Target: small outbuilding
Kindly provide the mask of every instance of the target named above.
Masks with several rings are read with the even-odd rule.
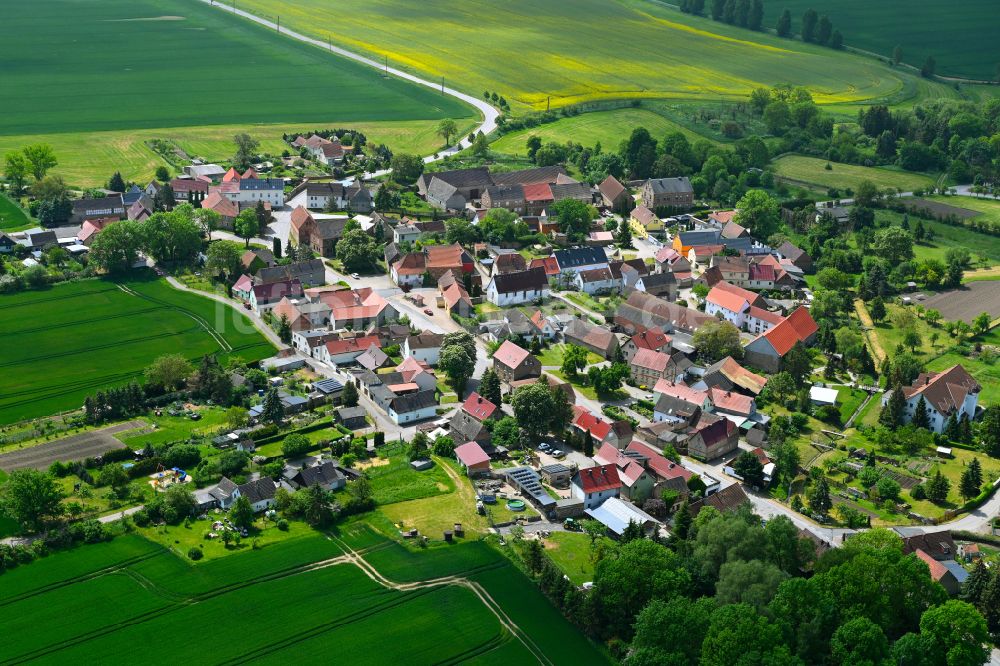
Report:
[[[810,399],[812,403],[821,406],[835,406],[838,396],[838,389],[816,386],[810,387]]]
[[[455,448],[455,454],[458,461],[466,470],[467,474],[470,476],[489,473],[490,469],[490,457],[476,441],[470,441]]]

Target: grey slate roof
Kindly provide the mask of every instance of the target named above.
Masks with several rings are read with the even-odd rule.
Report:
[[[654,194],[667,193],[687,193],[694,192],[688,177],[679,177],[677,178],[670,178],[650,179],[648,182]]]
[[[274,499],[276,487],[273,480],[269,477],[263,477],[256,480],[245,483],[238,486],[241,495],[247,497],[251,504],[259,502],[266,499]]]
[[[334,484],[345,480],[344,476],[336,467],[332,462],[328,461],[321,464],[301,469],[293,478],[295,482],[304,487],[307,487],[319,484],[326,485]]]
[[[493,282],[498,293],[503,294],[512,293],[520,291],[532,291],[544,289],[548,283],[544,268],[537,267],[532,269],[512,273],[500,274],[493,277]]]
[[[426,390],[414,393],[398,396],[391,401],[391,405],[394,411],[398,414],[412,412],[429,407],[437,405],[436,395],[434,390]]]
[[[596,247],[582,247],[563,250],[555,250],[554,255],[561,270],[592,264],[607,263],[608,261],[607,256],[603,249]]]

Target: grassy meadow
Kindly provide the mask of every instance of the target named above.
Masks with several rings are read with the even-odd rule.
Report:
[[[627,140],[633,129],[646,128],[655,139],[660,140],[669,133],[680,131],[692,142],[705,137],[679,125],[660,114],[644,108],[623,108],[612,110],[591,112],[558,120],[554,122],[506,134],[491,144],[491,149],[500,153],[523,156],[527,155],[526,140],[532,136],[537,136],[545,143],[563,143],[571,141],[590,148],[600,141],[603,151],[610,152],[616,150],[621,142]]]
[[[24,209],[23,210],[17,203],[0,193],[0,231],[17,231],[29,228],[35,226]]]
[[[47,143],[56,149],[59,165],[52,171],[76,186],[102,186],[114,171],[120,171],[125,179],[143,182],[150,180],[158,166],[171,166],[146,143],[158,139],[167,141],[191,157],[199,157],[209,161],[230,159],[235,150],[232,138],[237,133],[246,132],[259,141],[261,151],[277,154],[288,148],[282,139],[283,132],[308,132],[313,129],[349,126],[365,133],[370,142],[387,144],[393,151],[427,155],[441,146],[442,140],[436,133],[437,120],[367,121],[358,122],[331,119],[319,120],[313,124],[265,124],[221,125],[109,131],[12,135],[0,135],[0,155],[17,150],[26,144]],[[472,118],[457,122],[465,132],[474,125]]]
[[[192,563],[137,535],[122,536],[114,541],[59,553],[6,573],[0,600],[7,621],[0,661],[42,660],[63,662],[128,651],[133,663],[160,663],[164,654],[150,642],[150,637],[183,636],[184,651],[195,661],[238,663],[274,661],[281,653],[294,648],[305,663],[325,663],[333,651],[350,653],[352,662],[364,664],[480,661],[484,663],[527,663],[535,658],[526,643],[556,663],[605,663],[604,657],[555,611],[531,582],[493,549],[481,543],[437,547],[425,552],[412,552],[367,530],[365,559],[391,580],[427,580],[451,574],[468,577],[470,583],[414,587],[402,592],[375,581],[354,564],[336,559],[343,554],[342,542],[305,529],[283,541],[230,551],[219,557]],[[493,613],[494,604],[503,609],[521,636],[515,636]],[[471,587],[472,583],[492,598],[486,603]],[[234,609],[260,609],[257,616]],[[401,570],[409,574],[401,579],[393,575]]]
[[[755,87],[786,83],[808,87],[819,103],[853,102],[882,98],[901,91],[909,77],[874,60],[752,32],[684,14],[660,4],[643,0],[581,0],[571,3],[541,3],[519,0],[500,4],[477,0],[457,4],[436,0],[416,4],[399,0],[347,0],[333,5],[326,0],[242,0],[241,7],[270,18],[280,14],[282,23],[296,30],[332,42],[431,78],[440,78],[473,94],[496,90],[517,109],[541,109],[598,99],[627,98],[676,98],[715,101],[746,96]]]
[[[880,188],[898,188],[906,192],[934,185],[934,180],[926,175],[879,167],[869,167],[832,162],[819,158],[796,155],[784,155],[773,162],[776,174],[791,181],[820,187],[825,189],[834,188],[843,190],[847,188],[856,188],[859,183],[865,180],[873,182]],[[827,163],[831,165],[832,169],[826,170]]]
[[[193,360],[214,353],[255,361],[273,354],[273,348],[242,314],[195,295],[174,290],[163,281],[135,280],[126,283],[129,293],[108,280],[90,280],[58,285],[43,291],[31,291],[0,297],[0,345],[6,350],[0,363],[0,424],[79,408],[86,396],[106,386],[122,384],[141,374],[145,367],[159,355],[178,352]]]
[[[281,129],[345,126],[386,123],[386,140],[397,134],[391,124],[403,121],[428,121],[416,132],[426,141],[439,118],[472,119],[470,107],[427,88],[378,74],[376,70],[288,38],[195,0],[43,0],[7,6],[0,28],[0,89],[4,89],[4,112],[0,117],[0,153],[40,139],[52,144],[61,160],[61,173],[73,183],[94,184],[116,168],[136,177],[148,175],[163,162],[141,143],[152,138],[175,139],[180,147],[215,158],[232,155],[231,136],[236,132],[266,126],[265,149],[278,149]],[[374,124],[370,135],[379,138]]]
[[[1000,60],[1000,22],[986,18],[995,14],[996,5],[989,0],[966,0],[956,7],[927,2],[908,2],[904,0],[886,0],[876,3],[865,0],[840,0],[820,6],[810,0],[786,0],[780,3],[765,3],[765,25],[773,28],[782,11],[786,8],[792,12],[794,33],[800,32],[802,16],[807,9],[814,8],[821,14],[828,14],[836,29],[842,31],[846,45],[873,52],[886,58],[890,57],[896,45],[901,45],[904,63],[920,68],[928,55],[936,58],[938,75],[992,80],[996,75],[995,66]]]

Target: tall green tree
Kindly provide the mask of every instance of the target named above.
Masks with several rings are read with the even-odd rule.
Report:
[[[896,384],[890,394],[889,399],[883,407],[879,417],[879,423],[889,429],[894,430],[903,424],[906,401],[900,384]]]
[[[492,368],[487,368],[483,373],[478,391],[480,395],[491,402],[495,405],[500,406],[502,401],[501,385],[499,377]]]
[[[926,496],[933,502],[938,503],[942,503],[946,501],[950,488],[950,481],[942,474],[940,470],[937,470],[932,478],[926,484]]]
[[[251,167],[259,148],[259,142],[246,133],[240,133],[232,137],[236,148],[233,158],[233,167],[242,172]]]
[[[928,56],[924,63],[921,69],[921,75],[925,78],[934,78],[936,71],[936,60],[932,56]]]
[[[978,458],[974,457],[963,472],[960,479],[960,493],[964,499],[968,500],[978,496],[981,490],[983,481],[982,468]]]
[[[816,38],[817,43],[824,46],[828,44],[832,35],[832,23],[828,16],[824,15],[819,19]]]
[[[808,497],[810,508],[814,511],[822,515],[826,515],[832,507],[832,502],[828,484],[825,477],[822,477],[814,482],[809,492]]]
[[[791,13],[789,9],[785,9],[779,17],[776,26],[776,32],[779,37],[788,37],[791,33],[792,26],[791,23]]]
[[[91,243],[90,259],[97,266],[112,274],[125,272],[137,263],[139,252],[142,246],[142,236],[140,224],[130,220],[122,220],[109,225],[102,230]]]
[[[261,421],[271,423],[279,423],[284,417],[284,408],[276,388],[272,387],[265,393],[262,405]]]
[[[32,469],[22,469],[13,471],[7,481],[0,489],[0,502],[6,515],[16,521],[26,530],[36,531],[42,528],[46,520],[57,517],[62,514],[62,504],[63,494],[50,474]]]
[[[26,157],[20,152],[8,152],[5,157],[5,176],[9,184],[11,193],[16,196],[22,192],[26,183],[31,167]]]
[[[438,135],[442,137],[446,146],[450,144],[451,137],[455,136],[457,132],[457,126],[454,120],[450,119],[442,119],[438,124],[436,131]]]
[[[764,9],[763,0],[753,0],[748,19],[747,26],[752,30],[758,31],[761,30],[764,16]]]
[[[43,179],[48,171],[59,164],[52,146],[45,144],[32,144],[23,148],[23,153],[30,166],[31,172],[35,179],[39,180]]]
[[[241,494],[234,503],[229,513],[229,518],[233,524],[244,529],[248,529],[252,526],[254,519],[254,515],[252,506],[248,498]]]
[[[735,217],[736,222],[750,231],[756,238],[768,238],[776,232],[780,221],[780,209],[777,201],[765,191],[755,189],[747,192],[737,203],[737,213]]]
[[[810,8],[804,13],[803,18],[801,32],[802,40],[805,42],[813,42],[816,37],[816,29],[818,21],[818,14],[814,9]]]
[[[456,393],[460,399],[463,397],[467,383],[475,370],[475,357],[470,358],[465,349],[459,345],[442,347],[438,366],[447,376],[449,385]]]
[[[358,228],[344,233],[343,237],[337,242],[335,250],[336,255],[342,262],[346,270],[350,271],[363,272],[373,269],[377,264],[382,255],[382,248],[377,245],[373,237]]]

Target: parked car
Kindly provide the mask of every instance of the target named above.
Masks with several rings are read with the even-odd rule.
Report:
[[[429,316],[433,316],[434,313],[432,309],[428,308],[423,309],[423,313]]]
[[[537,447],[539,451],[548,452],[552,447],[547,443],[544,442],[540,444]]]
[[[557,449],[550,451],[550,455],[556,458],[564,458],[567,454],[561,450]]]
[[[360,278],[359,274],[355,273],[351,273],[350,276],[353,279],[357,280]]]

